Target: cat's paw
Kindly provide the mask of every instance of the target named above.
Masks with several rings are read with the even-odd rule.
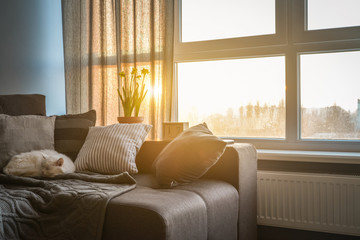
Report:
[[[3,172],[7,175],[12,175],[12,173],[11,169],[5,167],[3,170]]]

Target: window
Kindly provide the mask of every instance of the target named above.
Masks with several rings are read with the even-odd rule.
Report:
[[[206,122],[214,134],[225,137],[252,137],[285,138],[285,132],[285,58],[281,56],[279,57],[269,57],[214,61],[182,63],[178,63],[178,107],[179,121],[188,121],[190,125],[194,125],[200,122]]]
[[[359,1],[319,0],[232,1],[201,1],[177,0],[175,15],[175,48],[174,52],[176,85],[175,99],[176,111],[174,117],[174,121],[188,121],[192,125],[205,121],[216,135],[233,139],[237,142],[251,142],[258,148],[275,149],[338,151],[347,151],[360,152],[360,71],[358,66],[360,61],[360,36],[359,13],[353,9],[359,9]],[[247,10],[245,15],[241,16],[238,4],[245,4],[240,7]],[[330,14],[335,5],[337,14]],[[265,9],[262,4],[268,4]]]
[[[275,0],[224,0],[220,1],[198,0],[183,0],[182,3],[181,27],[182,33],[182,42],[187,42],[220,39],[269,34],[275,34]]]
[[[307,2],[307,29],[310,30],[326,29],[333,28],[349,27],[356,26],[360,26],[360,13],[359,15],[360,7],[360,0],[309,0]]]
[[[354,51],[350,52],[325,53],[315,54],[302,54],[300,60],[301,78],[301,138],[326,139],[360,139],[360,70],[359,66],[360,62],[360,51]]]

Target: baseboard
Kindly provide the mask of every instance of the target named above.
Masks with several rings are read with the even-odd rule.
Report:
[[[360,238],[356,236],[352,236],[337,234],[318,232],[301,230],[285,228],[266,226],[262,225],[258,225],[258,231],[257,229],[258,236],[257,240],[305,240],[303,239],[310,240],[357,240]]]

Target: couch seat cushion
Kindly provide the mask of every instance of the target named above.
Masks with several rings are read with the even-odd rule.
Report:
[[[238,210],[239,199],[237,190],[231,185],[225,182],[217,180],[209,180],[201,179],[189,184],[177,187],[177,189],[193,192],[199,195],[206,204],[207,212],[207,221],[208,239],[219,239],[217,240],[225,239],[229,240],[233,239],[237,239]]]
[[[190,184],[172,189],[161,189],[157,183],[155,175],[145,174],[139,174],[134,176],[137,182],[137,188],[111,200],[108,206],[104,224],[103,237],[105,239],[125,239],[172,239],[236,239],[238,212],[238,194],[235,188],[231,185],[223,181],[201,179]]]

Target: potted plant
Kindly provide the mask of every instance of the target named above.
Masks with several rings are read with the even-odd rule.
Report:
[[[145,83],[144,81],[147,74],[149,74],[149,70],[144,67],[141,71],[141,75],[138,75],[138,70],[134,67],[131,72],[128,80],[127,75],[123,71],[119,73],[120,78],[123,83],[121,90],[117,89],[118,93],[123,109],[124,117],[118,117],[118,123],[137,123],[142,122],[144,118],[138,116],[140,109],[142,103],[146,96],[147,92],[145,88]],[[134,116],[131,115],[134,113]]]

